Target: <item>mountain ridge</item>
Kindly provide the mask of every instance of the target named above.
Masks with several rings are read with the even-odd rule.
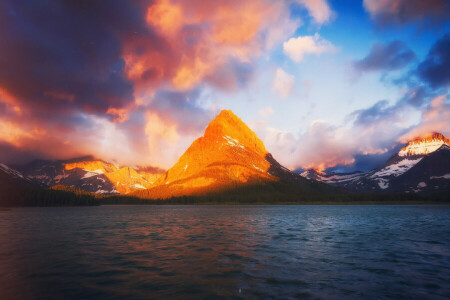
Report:
[[[320,174],[313,170],[305,170],[300,174],[304,177],[321,181],[330,184],[346,188],[353,191],[362,192],[411,192],[415,193],[420,192],[431,191],[426,187],[433,183],[433,178],[447,175],[440,173],[446,172],[450,174],[450,152],[449,139],[440,133],[434,132],[427,136],[416,138],[409,141],[406,146],[393,155],[381,166],[373,170],[365,172],[341,173],[326,173]],[[424,178],[424,173],[418,171],[424,159],[435,168],[427,170],[428,178]],[[441,180],[438,185],[433,185],[433,191],[449,190],[449,182]],[[437,159],[435,153],[439,153],[445,151]]]

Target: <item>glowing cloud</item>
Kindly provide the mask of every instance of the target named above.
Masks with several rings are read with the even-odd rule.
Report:
[[[157,114],[150,112],[146,114],[147,119],[147,123],[145,128],[145,132],[147,136],[148,141],[149,149],[154,152],[160,152],[161,148],[165,143],[174,145],[180,138],[178,134],[177,129],[175,124],[168,124],[161,120]]]
[[[306,55],[319,55],[323,53],[328,53],[336,51],[337,49],[332,43],[320,37],[320,35],[316,33],[314,36],[301,36],[296,38],[292,38],[283,44],[283,49],[285,54],[295,62],[301,62]]]
[[[295,85],[295,78],[294,76],[287,73],[282,69],[278,67],[275,73],[273,85],[273,89],[277,91],[281,97],[285,98],[290,96]]]
[[[327,23],[331,18],[333,14],[333,13],[328,4],[326,0],[297,0],[297,2],[305,6],[309,12],[309,13],[314,19],[316,23],[321,24]]]
[[[170,87],[176,90],[189,90],[205,82],[220,88],[232,89],[239,85],[239,82],[230,83],[230,79],[237,77],[230,65],[249,63],[275,44],[291,35],[299,25],[298,21],[290,20],[288,6],[283,2],[275,2],[263,0],[235,1],[224,1],[209,3],[202,1],[181,1],[158,0],[147,8],[146,20],[148,25],[156,30],[157,36],[150,36],[140,35],[124,38],[124,52],[125,70],[129,79],[134,82],[137,89],[136,97],[150,89],[155,90],[165,83],[170,83]]]
[[[269,106],[267,107],[266,107],[258,111],[258,114],[262,116],[263,117],[267,117],[273,114],[274,112],[273,108]]]
[[[446,94],[435,97],[431,102],[428,107],[423,110],[422,115],[422,122],[407,133],[399,138],[399,141],[404,142],[414,138],[428,135],[434,132],[438,132],[443,134],[446,136],[450,135],[449,123],[450,117],[450,101]]]

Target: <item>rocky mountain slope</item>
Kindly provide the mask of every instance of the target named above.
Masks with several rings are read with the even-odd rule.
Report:
[[[36,182],[35,182],[29,178],[28,178],[18,171],[9,167],[4,164],[0,163],[0,185],[5,186],[29,187],[37,187],[40,185]]]
[[[449,139],[439,133],[434,133],[426,137],[415,139],[409,142],[406,146],[393,156],[382,166],[374,170],[367,172],[341,173],[321,173],[311,169],[303,172],[300,175],[306,178],[316,180],[337,186],[343,187],[351,190],[365,192],[376,191],[399,192],[416,192],[439,191],[448,190],[450,183],[450,146]]]
[[[255,186],[262,186],[268,183],[280,182],[292,184],[299,188],[299,192],[323,192],[331,189],[325,185],[309,181],[281,166],[266,149],[264,145],[254,132],[250,130],[244,122],[229,110],[223,110],[207,127],[203,137],[197,138],[180,158],[177,163],[155,182],[154,186],[147,190],[134,193],[134,195],[145,198],[167,198],[177,196],[198,195],[230,190],[242,187]]]
[[[164,171],[156,168],[150,169],[141,168],[137,169],[129,167],[121,167],[115,164],[101,160],[89,156],[69,160],[61,161],[38,160],[23,166],[16,167],[25,177],[40,183],[44,186],[49,187],[60,185],[79,188],[85,191],[101,194],[125,194],[150,187]]]

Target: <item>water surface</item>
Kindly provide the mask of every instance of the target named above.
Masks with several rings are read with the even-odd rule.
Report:
[[[19,208],[0,212],[0,299],[171,299],[218,299],[222,298],[253,299],[339,299],[346,298],[447,299],[450,293],[450,206],[427,205],[301,206],[116,206],[53,208]]]

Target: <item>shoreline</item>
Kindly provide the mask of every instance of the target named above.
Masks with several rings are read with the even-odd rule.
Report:
[[[437,201],[427,202],[429,201],[376,201],[354,202],[331,202],[275,202],[271,203],[259,202],[216,202],[194,203],[131,203],[109,204],[111,203],[95,205],[75,205],[65,206],[61,205],[47,206],[16,206],[0,207],[0,212],[5,211],[10,211],[14,208],[21,208],[44,207],[52,208],[61,207],[88,207],[111,206],[288,206],[292,205],[305,206],[319,206],[323,205],[344,206],[384,205],[450,205],[450,202],[446,201],[441,202]]]

